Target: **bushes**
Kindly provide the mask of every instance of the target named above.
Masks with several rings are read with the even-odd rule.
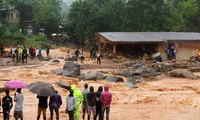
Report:
[[[45,41],[47,39],[46,36],[42,35],[38,34],[40,35],[35,36],[35,41]]]
[[[20,33],[19,28],[17,24],[13,25],[9,25],[11,26],[6,25],[2,25],[0,28],[0,38],[7,39],[20,40],[24,40],[24,36]]]
[[[0,38],[10,38],[12,35],[11,31],[9,29],[6,25],[2,25],[0,28]]]

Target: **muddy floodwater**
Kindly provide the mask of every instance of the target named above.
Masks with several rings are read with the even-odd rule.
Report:
[[[62,68],[65,62],[65,60],[61,58],[66,56],[67,48],[60,48],[58,49],[54,49],[50,51],[50,56],[52,56],[52,59],[57,59],[61,62],[57,64],[51,64],[52,60],[48,61],[29,60],[27,64],[18,63],[18,64],[12,62],[11,58],[0,58],[0,83],[1,87],[6,82],[5,79],[19,79],[24,81],[28,84],[38,81],[42,81],[47,82],[53,85],[54,87],[62,97],[63,104],[60,109],[60,120],[66,120],[69,118],[65,112],[66,101],[65,99],[68,92],[66,89],[60,87],[55,83],[59,80],[63,80],[66,84],[76,84],[81,92],[85,83],[87,83],[94,86],[96,92],[99,85],[100,86],[108,85],[113,96],[111,107],[110,116],[110,120],[200,120],[200,80],[195,80],[188,78],[174,78],[161,74],[156,81],[142,82],[137,84],[138,88],[130,88],[125,86],[123,82],[116,83],[103,80],[80,81],[77,79],[54,74],[50,71],[57,69]],[[101,65],[97,65],[96,62],[89,59],[89,53],[83,52],[86,58],[83,63],[78,62],[81,66],[81,72],[86,73],[91,71],[116,70],[120,69],[120,63],[112,59],[103,59]],[[24,120],[36,120],[37,114],[37,109],[38,99],[36,98],[36,94],[31,93],[26,87],[21,91],[24,95],[24,102],[23,106]],[[50,113],[48,108],[47,111],[47,120],[50,120]],[[12,120],[14,119],[13,114],[13,107],[10,114]],[[10,94],[12,98],[14,95],[14,91],[12,90]],[[6,93],[0,93],[1,99]],[[1,112],[0,114],[0,118],[4,118]],[[80,120],[81,118],[81,107],[80,105]],[[195,75],[200,75],[200,73],[196,72]],[[45,51],[43,51],[43,55],[45,56]],[[72,48],[71,52],[75,51]],[[128,79],[124,78],[125,82]]]

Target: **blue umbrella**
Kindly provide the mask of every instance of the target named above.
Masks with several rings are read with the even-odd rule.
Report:
[[[44,28],[40,28],[39,30],[40,32],[44,32],[46,30]]]

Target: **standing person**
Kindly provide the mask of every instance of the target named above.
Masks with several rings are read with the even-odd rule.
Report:
[[[16,61],[19,62],[20,61],[19,54],[20,46],[18,45],[19,46],[15,49]]]
[[[74,114],[76,107],[76,99],[73,94],[73,90],[71,89],[70,88],[70,93],[66,98],[66,110],[65,110],[67,114],[68,112],[69,120],[74,120]]]
[[[16,102],[14,110],[14,116],[15,120],[18,120],[20,118],[22,120],[23,120],[23,104],[24,96],[21,92],[21,88],[18,88],[15,94],[14,95],[14,101]]]
[[[32,45],[29,49],[29,52],[30,58],[33,58],[33,49]]]
[[[89,92],[88,85],[89,84],[85,83],[84,88],[82,92],[83,98],[82,107],[82,111],[83,115],[82,113],[82,119],[84,120],[85,118],[85,114],[87,111],[87,95]]]
[[[66,55],[66,59],[64,60],[69,61],[73,61],[72,56],[69,50],[68,50]]]
[[[175,63],[176,59],[176,47],[174,43],[173,42],[170,48],[172,55],[172,59]]]
[[[71,89],[74,91],[74,95],[76,98],[76,106],[74,116],[75,116],[75,120],[79,120],[79,105],[81,104],[83,100],[83,96],[81,91],[77,89],[76,85],[71,85]]]
[[[101,64],[101,54],[100,53],[98,54],[96,60],[97,58],[97,64]]]
[[[3,115],[3,120],[9,120],[9,117],[10,111],[13,105],[13,103],[12,99],[9,94],[10,93],[9,90],[6,90],[5,94],[6,92],[6,97],[5,95],[2,99],[2,103]]]
[[[80,53],[79,48],[78,46],[77,49],[76,49],[74,54],[76,55],[77,59],[78,59]]]
[[[98,120],[103,120],[101,119],[102,113],[101,115],[102,110],[100,98],[101,94],[103,90],[103,87],[101,86],[99,86],[97,91],[96,94],[96,114],[95,118],[96,116],[95,120],[97,117],[100,119]],[[99,118],[98,116],[99,115]]]
[[[200,58],[199,59],[200,53],[198,49],[197,48],[194,52],[195,62],[199,62]]]
[[[82,49],[80,53],[80,57],[81,63],[82,63],[84,59],[83,50]]]
[[[33,55],[32,53],[33,56],[31,57],[35,58],[36,56],[36,49],[35,45],[32,49],[32,50]]]
[[[15,51],[16,49],[13,45],[11,49],[11,55],[14,63],[16,55]]]
[[[90,88],[90,92],[87,94],[88,108],[88,120],[90,120],[91,111],[93,114],[93,119],[96,120],[96,116],[95,118],[96,114],[96,95],[94,91],[94,87],[92,86],[90,86],[89,90]]]
[[[41,112],[43,112],[43,120],[46,120],[46,110],[48,106],[47,103],[48,97],[44,96],[41,96],[37,95],[37,97],[39,100],[38,107],[38,111],[37,120],[41,119],[40,118]]]
[[[23,51],[24,47],[22,45],[19,49],[19,57],[20,55],[19,60],[22,59]]]
[[[50,48],[49,44],[46,48],[46,52],[48,59],[49,57]]]
[[[104,86],[104,93],[103,91],[100,97],[100,100],[102,104],[102,120],[104,119],[104,113],[106,110],[106,120],[109,120],[110,106],[112,99],[112,95],[109,91],[109,87],[108,86]]]
[[[93,61],[93,49],[94,51],[93,47],[94,46],[92,46],[89,51],[90,55],[90,57]]]
[[[27,64],[27,56],[28,56],[26,47],[24,45],[24,48],[22,54],[22,60],[23,64],[25,59]]]
[[[59,120],[59,109],[62,104],[62,100],[60,95],[59,95],[57,91],[56,92],[52,97],[51,95],[49,104],[50,114],[50,120],[53,120],[53,109],[55,111],[56,115],[56,120]]]
[[[42,50],[41,46],[38,50],[38,57],[41,61],[42,57]]]

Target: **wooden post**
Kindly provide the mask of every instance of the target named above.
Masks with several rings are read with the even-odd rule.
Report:
[[[98,44],[98,52],[100,53],[102,50],[101,41],[99,41]]]
[[[116,54],[116,44],[113,44],[113,54]]]

